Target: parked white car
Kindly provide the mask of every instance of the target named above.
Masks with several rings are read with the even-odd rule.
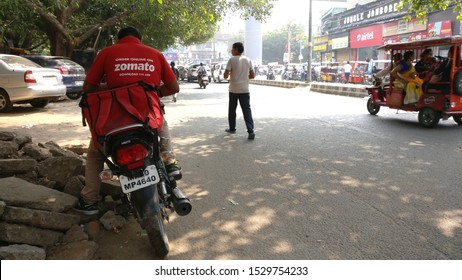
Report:
[[[59,70],[42,67],[28,59],[16,55],[0,54],[0,114],[12,110],[13,104],[26,103],[30,103],[33,107],[42,108],[49,104],[48,103],[64,97],[66,93],[66,87],[63,83],[63,78]]]

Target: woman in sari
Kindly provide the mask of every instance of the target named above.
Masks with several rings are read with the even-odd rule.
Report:
[[[406,51],[403,56],[403,60],[401,60],[397,66],[392,70],[391,74],[395,79],[394,83],[396,87],[400,87],[405,89],[406,93],[404,100],[404,104],[408,105],[415,103],[419,100],[422,95],[422,89],[423,81],[418,77],[413,65],[414,55],[414,51]]]

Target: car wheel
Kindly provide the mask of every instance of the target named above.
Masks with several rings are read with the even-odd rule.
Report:
[[[48,105],[49,101],[50,100],[33,100],[35,101],[31,101],[30,103],[33,107],[38,108],[43,108]]]
[[[66,93],[66,96],[70,99],[75,100],[80,98],[82,94],[82,92],[68,92],[70,93]]]
[[[0,113],[10,112],[13,106],[13,105],[10,100],[8,95],[4,90],[0,90]]]

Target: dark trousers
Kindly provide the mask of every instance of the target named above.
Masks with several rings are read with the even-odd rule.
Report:
[[[230,92],[229,95],[228,119],[229,125],[230,130],[236,130],[236,112],[238,101],[242,110],[243,115],[247,129],[247,133],[254,133],[254,124],[250,104],[250,93],[235,94]]]
[[[349,79],[350,73],[346,72],[345,73],[345,79],[346,79],[345,83],[349,83]]]

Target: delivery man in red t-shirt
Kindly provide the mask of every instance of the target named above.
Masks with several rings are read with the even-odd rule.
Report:
[[[116,44],[105,48],[99,52],[94,61],[86,76],[83,87],[84,92],[94,92],[125,85],[141,81],[159,86],[162,96],[168,96],[179,92],[179,86],[176,77],[162,53],[155,49],[141,43],[141,34],[135,27],[124,27],[118,33],[118,40]],[[93,215],[99,212],[97,203],[100,199],[100,191],[101,181],[98,174],[103,170],[104,164],[104,160],[91,141],[90,142],[87,155],[87,160],[85,172],[85,186],[81,192],[81,197],[78,203],[74,208],[77,211],[89,215]],[[170,141],[170,137],[167,123],[164,118],[163,124],[159,134],[162,144],[160,148],[160,152],[170,152],[170,158],[166,163],[167,173],[177,179],[181,179],[181,169],[177,164]],[[106,79],[106,84],[100,84],[104,76]]]

